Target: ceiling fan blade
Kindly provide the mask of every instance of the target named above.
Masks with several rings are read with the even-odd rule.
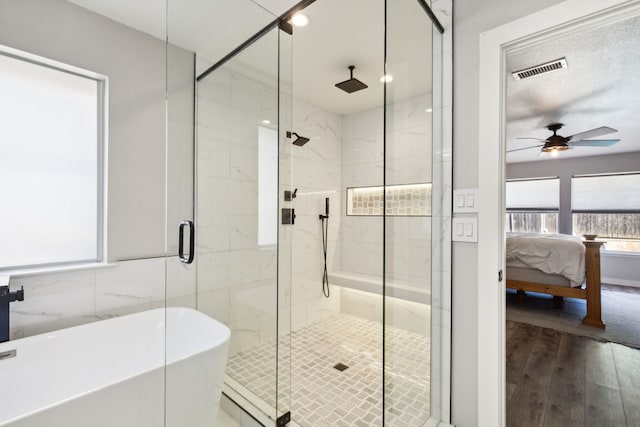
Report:
[[[612,133],[617,132],[617,130],[606,126],[601,127],[590,130],[569,136],[567,142],[582,140],[586,139],[600,136]]]
[[[519,137],[514,139],[523,140],[531,140],[544,141],[544,139],[529,137]]]
[[[619,139],[609,139],[607,140],[580,140],[568,143],[572,146],[599,147],[608,147],[613,145],[620,141]]]
[[[537,146],[533,146],[522,148],[520,148],[512,150],[508,150],[507,153],[509,153],[524,150],[534,148],[538,148],[544,146],[542,145],[535,145]]]

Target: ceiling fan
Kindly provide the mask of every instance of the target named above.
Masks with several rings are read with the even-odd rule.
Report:
[[[564,151],[574,147],[608,147],[613,145],[620,141],[619,139],[611,139],[591,140],[587,139],[616,132],[618,130],[605,126],[593,129],[565,137],[557,134],[557,131],[561,129],[564,125],[561,123],[551,123],[545,127],[554,133],[545,140],[537,138],[515,138],[518,139],[525,139],[541,141],[543,144],[528,147],[508,150],[507,153],[535,148],[541,148],[541,153],[549,153],[553,156],[557,156],[560,151]]]

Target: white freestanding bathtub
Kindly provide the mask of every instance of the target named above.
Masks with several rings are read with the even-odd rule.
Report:
[[[29,427],[212,427],[216,418],[224,375],[230,332],[226,326],[195,310],[186,308],[161,308],[7,342],[0,344],[0,426]]]

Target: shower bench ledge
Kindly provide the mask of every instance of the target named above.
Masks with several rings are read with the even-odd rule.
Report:
[[[349,288],[379,295],[382,295],[382,277],[351,272],[343,271],[329,272],[329,283],[340,287]],[[385,283],[386,289],[385,296],[388,296],[424,304],[430,305],[430,283],[420,283],[386,278]]]

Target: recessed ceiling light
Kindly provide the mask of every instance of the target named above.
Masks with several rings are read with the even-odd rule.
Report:
[[[427,113],[431,113],[433,111],[432,108],[429,108],[424,111]]]
[[[266,119],[264,120],[262,120],[262,124],[269,124],[271,123],[270,120]]]
[[[295,13],[291,19],[291,23],[296,26],[298,27],[302,27],[308,25],[310,21],[310,19],[306,14],[302,13]]]
[[[392,75],[388,74],[384,74],[380,79],[380,82],[385,83],[387,83],[393,81],[393,79]]]

